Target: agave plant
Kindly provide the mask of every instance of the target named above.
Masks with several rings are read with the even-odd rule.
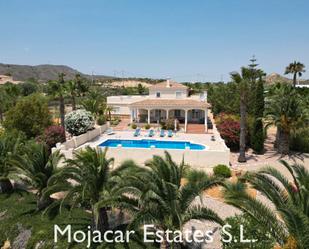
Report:
[[[136,229],[140,228],[141,225],[149,224],[153,224],[156,231],[177,230],[181,230],[188,221],[195,219],[212,221],[219,224],[224,223],[221,219],[212,209],[192,203],[203,191],[220,183],[219,179],[209,176],[203,172],[191,170],[188,174],[184,162],[179,165],[174,162],[168,152],[165,152],[165,158],[158,156],[154,156],[153,159],[147,162],[144,169],[127,176],[125,182],[119,187],[117,196],[111,201],[115,206],[123,208],[132,215],[132,220],[129,226]],[[168,242],[165,236],[161,244],[161,248],[168,248],[171,246],[174,248],[180,248],[180,244]],[[133,161],[126,161],[123,165],[127,165],[127,167],[137,167]]]
[[[268,167],[254,173],[247,173],[242,180],[246,181],[255,189],[263,194],[272,205],[270,206],[259,200],[252,197],[247,193],[245,184],[241,182],[226,185],[225,196],[226,203],[235,206],[259,221],[259,223],[267,229],[280,245],[283,245],[292,239],[297,243],[297,248],[302,249],[309,248],[309,173],[303,165],[294,164],[290,166],[286,161],[281,161],[282,165],[286,168],[290,175],[291,181],[278,170],[272,167]]]

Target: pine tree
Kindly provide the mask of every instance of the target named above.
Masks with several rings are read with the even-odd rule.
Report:
[[[255,90],[254,107],[254,121],[252,133],[251,138],[251,146],[253,150],[257,153],[262,153],[264,149],[264,136],[263,121],[262,121],[264,110],[264,90],[263,81],[261,77],[258,82]]]

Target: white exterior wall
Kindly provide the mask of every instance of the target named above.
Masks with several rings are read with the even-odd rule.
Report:
[[[230,153],[228,149],[227,150],[215,151],[212,150],[208,151],[186,150],[168,150],[172,157],[175,162],[180,163],[184,156],[184,161],[189,164],[194,168],[203,170],[211,168],[219,164],[229,165],[229,157]],[[160,149],[146,149],[126,148],[109,148],[107,154],[108,157],[115,157],[115,165],[120,165],[124,161],[130,159],[134,159],[135,162],[140,165],[144,165],[145,161],[151,159],[155,155],[164,156],[164,150]]]
[[[160,98],[167,99],[176,99],[176,92],[181,92],[181,99],[187,97],[187,90],[185,89],[176,90],[172,88],[170,89],[167,88],[167,89],[154,90],[150,89],[149,92],[149,97],[152,98],[157,98],[156,95],[157,92],[160,92]]]
[[[110,106],[114,107],[114,109],[113,114],[118,115],[131,115],[128,105],[138,101],[140,101],[148,98],[148,96],[142,96],[136,95],[138,96],[123,95],[125,96],[111,96],[107,97],[107,105]]]

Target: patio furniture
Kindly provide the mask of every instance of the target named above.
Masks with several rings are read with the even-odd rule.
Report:
[[[140,130],[142,129],[138,128],[136,129],[135,130],[135,131],[133,135],[135,136],[133,137],[136,137],[140,135]]]
[[[172,137],[173,135],[173,131],[172,130],[168,130],[168,137]]]
[[[149,130],[148,135],[148,137],[153,137],[154,135],[154,130],[150,129],[152,130]]]
[[[160,137],[164,137],[165,135],[165,130],[163,129],[161,129],[160,133]]]
[[[112,135],[115,134],[115,133],[112,128],[108,128],[106,131],[107,136],[108,135]]]

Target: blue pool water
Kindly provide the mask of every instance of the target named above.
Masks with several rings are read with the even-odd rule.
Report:
[[[204,150],[205,146],[184,141],[166,141],[150,139],[133,140],[113,139],[108,139],[99,145],[99,146],[104,147],[116,147],[120,145],[125,148],[150,148],[153,146],[154,148],[165,149],[182,149],[182,150],[186,149],[186,147],[190,148],[190,150]]]

